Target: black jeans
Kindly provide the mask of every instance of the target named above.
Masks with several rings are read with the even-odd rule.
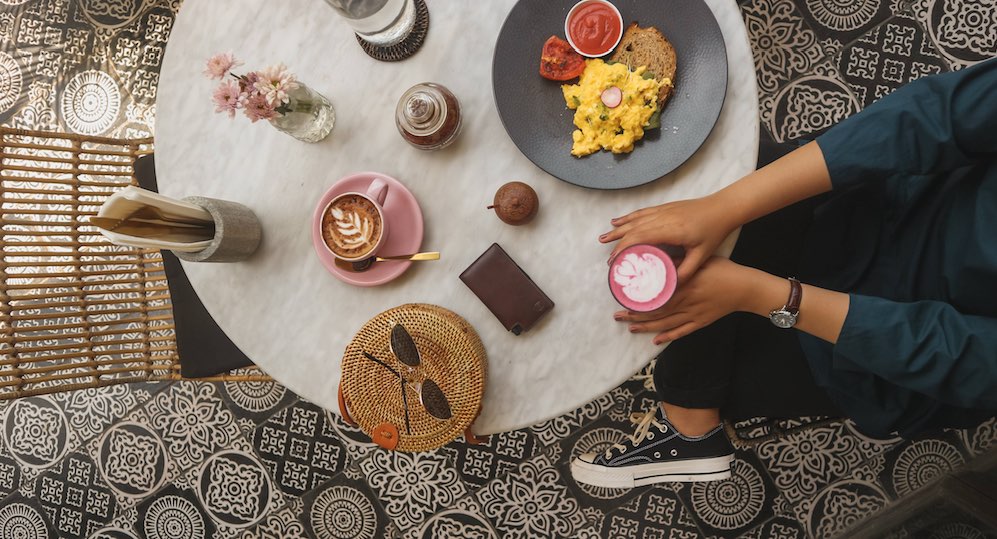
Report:
[[[796,331],[777,328],[768,319],[749,313],[735,313],[672,343],[658,356],[654,374],[654,380],[660,400],[687,408],[720,408],[722,417],[733,420],[761,417],[838,416],[842,415],[815,381],[797,338]],[[819,197],[801,202],[744,225],[731,257],[733,261],[784,277],[798,276],[800,255],[816,206],[823,200]],[[789,284],[787,280],[786,289],[788,298]]]

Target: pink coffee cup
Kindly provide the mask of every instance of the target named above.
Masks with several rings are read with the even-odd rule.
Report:
[[[677,281],[677,274],[675,265],[671,257],[662,248],[647,244],[639,244],[628,247],[615,256],[610,265],[608,280],[611,293],[624,308],[636,312],[647,312],[656,310],[665,305],[675,292]]]
[[[375,177],[368,187],[365,192],[348,192],[342,193],[333,198],[325,207],[322,212],[322,227],[324,228],[325,219],[334,206],[342,199],[349,196],[357,196],[368,200],[372,205],[376,214],[371,216],[377,220],[379,229],[378,237],[369,248],[353,256],[348,256],[338,252],[330,243],[330,239],[323,233],[323,237],[326,248],[336,257],[349,262],[359,261],[374,256],[383,244],[388,235],[388,221],[385,217],[383,205],[388,193],[388,185],[383,179]]]

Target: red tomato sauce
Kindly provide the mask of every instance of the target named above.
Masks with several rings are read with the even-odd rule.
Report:
[[[568,22],[568,29],[573,43],[582,54],[597,55],[608,53],[620,37],[622,32],[622,25],[614,10],[609,6],[600,2],[593,2],[580,6],[572,15]]]

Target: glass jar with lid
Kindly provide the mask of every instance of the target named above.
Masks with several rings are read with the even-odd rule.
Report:
[[[425,150],[435,150],[447,147],[456,139],[462,124],[460,105],[455,95],[447,88],[439,84],[428,82],[414,85],[402,95],[396,107],[396,124],[403,138],[417,148]]]

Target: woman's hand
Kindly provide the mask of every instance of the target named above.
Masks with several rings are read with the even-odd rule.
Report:
[[[712,255],[722,241],[740,224],[733,219],[729,210],[716,195],[701,198],[679,201],[642,209],[611,221],[615,228],[599,237],[600,242],[607,243],[619,240],[610,256],[610,260],[627,247],[641,243],[670,245],[683,247],[686,253],[678,268],[678,281],[684,283],[692,276],[703,262]]]
[[[614,315],[615,320],[630,322],[630,331],[634,333],[655,333],[654,344],[661,344],[678,339],[712,323],[720,318],[733,312],[746,309],[753,286],[769,275],[758,270],[740,265],[722,257],[713,257],[708,259],[692,277],[677,288],[675,294],[663,308],[649,313],[634,313],[621,310]]]

